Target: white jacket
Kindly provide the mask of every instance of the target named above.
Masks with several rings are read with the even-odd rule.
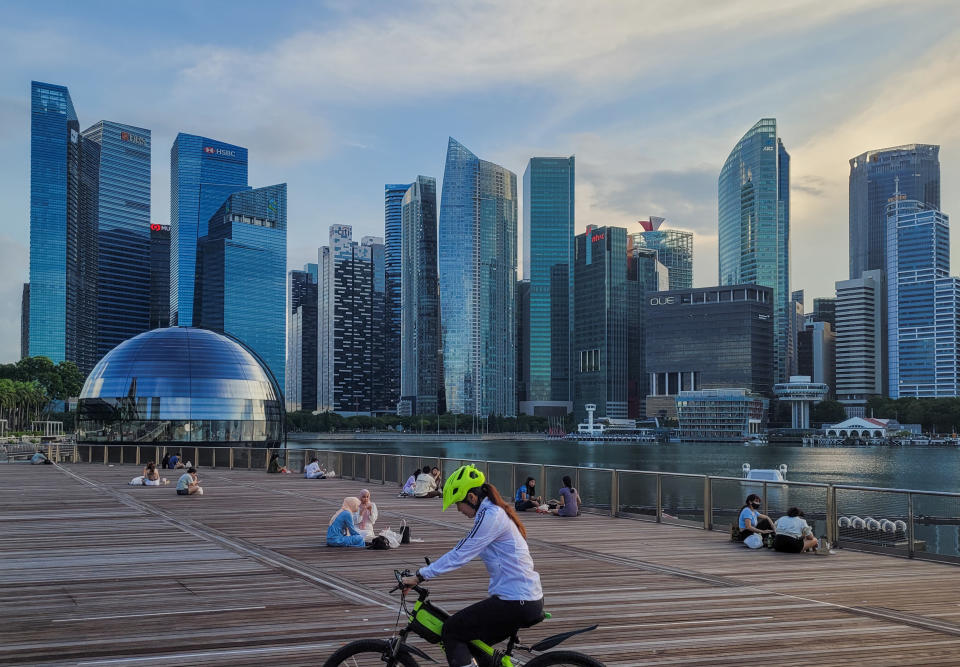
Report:
[[[502,508],[484,498],[478,510],[472,529],[455,547],[432,564],[418,571],[424,579],[430,579],[463,566],[478,555],[482,558],[490,577],[488,593],[504,600],[518,600],[531,601],[540,600],[543,596],[540,579],[536,571],[526,542],[513,522]]]

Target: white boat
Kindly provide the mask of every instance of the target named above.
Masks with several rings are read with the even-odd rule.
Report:
[[[786,481],[787,471],[788,469],[786,464],[781,464],[777,469],[752,469],[749,463],[742,464],[742,475],[744,479],[763,481],[782,482]]]

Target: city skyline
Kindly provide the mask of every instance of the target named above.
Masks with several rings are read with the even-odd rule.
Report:
[[[550,14],[536,7],[469,7],[466,20],[485,27],[466,37],[475,48],[450,49],[474,55],[431,59],[432,50],[453,47],[444,31],[460,10],[422,6],[403,15],[379,7],[326,10],[297,3],[283,7],[239,52],[226,39],[231,27],[255,24],[260,10],[252,6],[222,19],[223,35],[173,20],[189,10],[175,6],[166,17],[140,8],[145,30],[135,38],[117,29],[121,18],[101,17],[96,27],[65,4],[57,14],[14,8],[0,34],[12,52],[0,79],[0,154],[15,157],[0,162],[0,194],[10,210],[0,282],[0,355],[18,357],[19,302],[26,271],[30,78],[66,85],[84,118],[115,118],[152,130],[152,223],[168,224],[169,187],[166,149],[181,130],[249,147],[252,183],[290,183],[290,269],[311,260],[328,224],[353,224],[357,235],[382,234],[382,186],[414,173],[440,173],[446,136],[455,135],[479,154],[519,174],[533,155],[577,155],[577,233],[588,224],[629,225],[652,214],[666,217],[673,228],[695,231],[695,286],[710,286],[716,273],[716,174],[730,146],[757,117],[774,116],[792,157],[792,285],[811,296],[832,296],[833,281],[846,277],[848,160],[866,151],[915,142],[941,145],[943,211],[960,209],[951,187],[960,171],[960,121],[950,115],[948,102],[960,91],[957,57],[949,48],[959,32],[957,9],[942,2],[910,7],[872,3],[833,8],[798,5],[767,9],[754,18],[742,7],[708,7],[695,19],[679,20],[662,10],[623,5],[592,13],[572,5]],[[505,25],[527,26],[545,19],[566,48],[556,62],[542,62],[536,55],[545,45],[522,42],[498,53],[503,44],[491,37]],[[781,77],[758,87],[741,72],[753,49],[776,44],[780,50],[759,68]],[[303,57],[359,63],[303,80],[291,55],[314,43]],[[380,35],[402,34],[416,29],[430,48],[387,37],[380,55],[361,52],[361,46]],[[898,36],[898,48],[885,55],[849,46],[868,32],[872,41]],[[124,73],[106,87],[92,75],[120,61]],[[414,82],[390,61],[427,67]],[[236,104],[263,88],[257,99],[284,99],[284,105]],[[490,121],[493,108],[513,119],[509,126]],[[100,36],[95,50],[79,43]],[[687,39],[702,47],[684,54]],[[375,28],[370,19],[375,12],[385,23]],[[723,43],[735,31],[737,46]],[[708,80],[724,80],[724,86],[706,86]],[[900,93],[909,80],[911,95]]]

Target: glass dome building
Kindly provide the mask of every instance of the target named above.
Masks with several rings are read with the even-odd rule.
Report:
[[[283,438],[283,397],[275,378],[255,354],[237,340],[221,333],[197,328],[171,327],[145,332],[120,344],[100,360],[88,377],[80,394],[77,410],[78,443],[140,444],[145,443],[272,447],[279,446]]]

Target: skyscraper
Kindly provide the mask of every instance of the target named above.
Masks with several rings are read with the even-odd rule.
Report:
[[[958,329],[960,309],[960,279],[950,277],[949,217],[936,208],[906,197],[897,190],[887,207],[887,364],[888,393],[891,398],[910,397],[953,397],[960,394],[960,359],[958,355]]]
[[[830,323],[831,327],[835,327],[836,319],[836,298],[831,298],[825,297],[823,298],[815,298],[813,301],[813,307],[812,320],[815,322],[825,322]]]
[[[885,333],[883,325],[885,308],[884,289],[884,270],[865,271],[860,278],[836,282],[836,399],[843,403],[849,417],[864,417],[866,402],[870,397],[884,394],[886,369],[883,340]]]
[[[389,389],[395,404],[401,394],[401,330],[402,216],[403,200],[411,184],[385,184],[384,282],[385,282],[383,329],[385,355],[380,363],[384,374],[382,381],[384,387]]]
[[[70,360],[76,362],[82,373],[89,372],[97,360],[97,217],[98,213],[99,145],[80,136],[78,119],[66,87],[33,81],[31,85],[30,301],[28,330],[28,355],[45,356],[55,362]]]
[[[29,311],[30,289],[29,283],[24,283],[22,291],[21,308],[21,359],[25,358],[29,356]]]
[[[516,358],[515,297],[517,254],[517,190],[516,175],[503,167],[480,159],[451,137],[446,158],[439,222],[439,273],[446,399],[448,411],[480,416],[493,415],[512,416],[516,414]]]
[[[247,149],[200,136],[179,133],[171,149],[171,177],[170,208],[171,222],[170,325],[191,326],[194,301],[194,283],[196,276],[196,256],[198,239],[207,235],[207,223],[233,192],[248,189]]]
[[[170,226],[153,223],[150,227],[150,299],[149,303],[150,313],[149,329],[169,327],[170,273]]]
[[[383,237],[366,236],[361,238],[361,246],[368,250],[371,264],[370,306],[371,318],[367,344],[370,350],[370,389],[371,413],[375,415],[395,414],[400,396],[400,384],[393,379],[394,366],[399,356],[399,341],[390,340],[393,330],[388,321],[385,261],[385,246]]]
[[[81,133],[84,139],[99,146],[98,176],[97,249],[98,262],[97,309],[97,359],[124,341],[150,329],[150,200],[151,133],[146,129],[110,121],[100,121]]]
[[[440,414],[444,405],[439,287],[437,265],[437,225],[436,180],[430,177],[418,176],[417,180],[406,191],[402,203],[401,292],[401,385],[399,414]]]
[[[286,183],[234,193],[228,196],[204,226],[206,232],[197,245],[195,302],[192,317],[194,325],[233,335],[261,357],[274,375],[280,388],[285,386],[285,293],[287,225]]]
[[[930,207],[940,209],[940,184],[939,145],[909,144],[896,147],[869,151],[850,159],[849,196],[849,266],[851,279],[858,278],[865,270],[886,270],[886,205],[895,190],[895,181],[899,181],[899,192],[908,199],[920,201]]]
[[[652,216],[648,220],[639,222],[644,231],[634,234],[634,243],[638,246],[657,250],[659,261],[668,268],[670,281],[669,290],[686,289],[692,288],[693,268],[693,232],[661,228],[665,218]]]
[[[573,333],[573,276],[575,221],[575,157],[562,158],[536,157],[530,159],[523,176],[524,210],[524,269],[530,281],[528,347],[524,360],[527,365],[525,370],[527,411],[533,414],[554,410],[566,415],[572,408],[571,340]]]
[[[311,263],[304,266],[302,271],[295,270],[289,272],[289,303],[287,331],[287,351],[285,400],[289,411],[307,410],[312,411],[317,409],[317,349],[318,285],[319,277],[317,264]]]
[[[372,348],[371,344],[373,279],[374,269],[369,245],[362,245],[352,241],[352,227],[348,225],[331,225],[329,233],[329,245],[320,249],[319,258],[318,365],[317,410],[348,414],[370,414],[372,410]]]
[[[724,163],[718,182],[719,204],[719,276],[721,285],[754,284],[770,287],[774,289],[775,382],[787,381],[791,358],[789,292],[789,156],[777,134],[776,119],[766,118],[757,122],[738,142]]]

